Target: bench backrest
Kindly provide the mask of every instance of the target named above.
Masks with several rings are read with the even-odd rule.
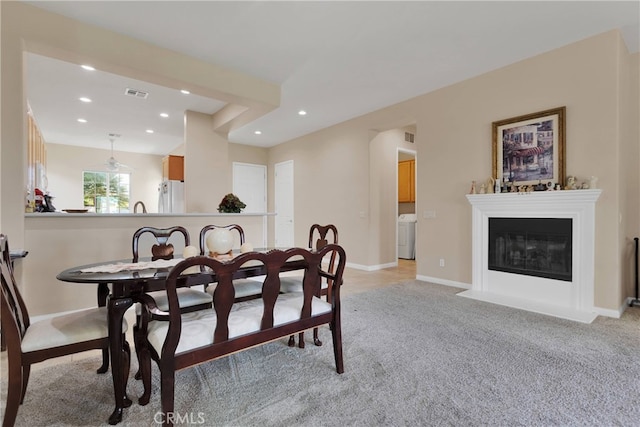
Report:
[[[161,359],[173,358],[180,338],[181,326],[181,314],[176,289],[187,277],[182,272],[194,266],[190,271],[211,269],[215,275],[215,279],[218,284],[214,296],[213,303],[216,314],[216,324],[212,347],[221,346],[221,349],[211,351],[210,356],[216,356],[278,338],[292,332],[285,330],[292,325],[274,327],[274,310],[280,290],[280,272],[293,268],[304,270],[302,307],[300,309],[300,321],[309,320],[312,316],[312,302],[315,297],[320,297],[320,277],[326,277],[332,284],[331,313],[325,316],[329,320],[340,313],[340,288],[346,261],[344,249],[340,245],[329,244],[316,251],[300,248],[293,248],[285,250],[273,250],[266,253],[256,252],[243,253],[231,260],[221,262],[214,258],[203,256],[189,258],[176,265],[171,271],[167,279],[166,289],[169,306],[169,327],[162,351]],[[257,333],[229,339],[229,315],[235,302],[233,279],[243,275],[239,271],[242,265],[263,265],[266,276],[263,283],[261,299],[263,308],[260,329]],[[330,273],[322,269],[322,258],[330,253],[336,253],[337,262],[334,272]],[[315,326],[311,325],[303,329]]]

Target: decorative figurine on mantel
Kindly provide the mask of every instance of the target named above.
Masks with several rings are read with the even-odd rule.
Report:
[[[482,183],[484,184],[481,184],[480,190],[479,194],[485,194],[487,192],[486,189],[486,184]]]
[[[565,188],[563,189],[568,190],[575,190],[577,189],[576,184],[576,177],[574,176],[567,176]]]
[[[533,189],[535,191],[546,191],[547,189],[547,185],[542,183],[540,179],[539,182],[539,183],[534,186]]]
[[[487,179],[486,186],[486,193],[492,193],[494,192],[495,180],[491,177]]]
[[[470,194],[476,194],[476,181],[474,180],[473,179],[469,193]]]

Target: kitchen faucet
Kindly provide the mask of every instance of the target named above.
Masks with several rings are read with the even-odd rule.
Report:
[[[142,201],[139,201],[134,204],[134,214],[138,212],[137,211],[138,205],[142,205],[142,213],[147,213],[146,207]]]

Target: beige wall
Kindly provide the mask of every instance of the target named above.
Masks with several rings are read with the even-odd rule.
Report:
[[[294,243],[299,246],[307,247],[309,227],[313,224],[335,224],[339,231],[339,240],[349,254],[349,262],[368,266],[369,200],[369,135],[366,129],[358,129],[348,124],[344,126],[336,126],[274,147],[269,150],[268,211],[274,211],[274,164],[289,160],[294,160]],[[271,218],[269,228],[268,242],[274,242],[273,227],[274,222]]]
[[[229,163],[238,162],[262,165],[268,165],[268,149],[263,147],[250,146],[242,144],[230,143],[228,146]]]
[[[186,209],[188,213],[207,212],[217,212],[217,208],[224,195],[230,192],[231,186],[231,169],[228,159],[228,140],[213,130],[211,115],[188,111],[185,114],[185,185]]]
[[[111,150],[94,149],[61,144],[47,144],[47,175],[49,184],[48,189],[51,195],[54,196],[53,203],[58,210],[67,209],[77,209],[83,207],[83,172],[87,170],[105,171],[104,163],[111,155]],[[162,156],[114,151],[114,157],[121,163],[131,168],[122,171],[131,174],[130,201],[131,212],[133,212],[134,203],[140,200],[144,203],[148,213],[158,212],[158,186],[162,179]]]
[[[640,112],[640,76],[639,72],[640,62],[640,54],[626,55],[626,49],[621,42],[620,47],[621,75],[620,80],[621,126],[621,147],[620,164],[621,203],[620,212],[623,220],[619,232],[620,243],[621,277],[623,285],[622,296],[635,296],[635,273],[634,269],[635,255],[635,246],[634,237],[640,237],[640,183],[639,167],[640,163]]]
[[[471,208],[464,197],[472,180],[484,181],[492,175],[491,125],[493,121],[566,105],[566,172],[583,180],[593,175],[598,177],[603,193],[597,204],[596,211],[595,302],[598,307],[616,314],[629,294],[622,283],[620,245],[638,230],[637,189],[629,208],[632,217],[620,224],[622,177],[630,177],[634,189],[638,187],[637,164],[638,139],[637,120],[634,125],[623,120],[624,108],[637,118],[637,79],[623,83],[621,77],[631,70],[637,76],[637,55],[628,59],[618,32],[612,31],[520,62],[349,121],[278,146],[270,150],[270,164],[289,159],[295,159],[295,198],[296,244],[304,243],[306,226],[314,222],[334,222],[341,231],[341,241],[347,249],[350,263],[369,265],[385,264],[387,257],[383,243],[392,224],[381,201],[394,189],[384,179],[380,150],[386,149],[372,129],[391,129],[393,124],[416,122],[416,144],[419,154],[417,162],[418,276],[435,279],[444,283],[468,285],[471,281]],[[620,97],[622,88],[635,88],[629,102],[635,107],[624,107]],[[621,159],[623,149],[631,154],[634,165],[623,163]],[[422,219],[424,210],[435,210],[436,218]],[[445,267],[438,267],[439,258],[445,258]],[[359,218],[359,212],[366,212],[366,218]]]

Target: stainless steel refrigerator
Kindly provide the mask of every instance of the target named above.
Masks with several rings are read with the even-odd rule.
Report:
[[[164,181],[159,185],[158,213],[185,213],[184,186],[184,182],[180,181],[175,181]]]

